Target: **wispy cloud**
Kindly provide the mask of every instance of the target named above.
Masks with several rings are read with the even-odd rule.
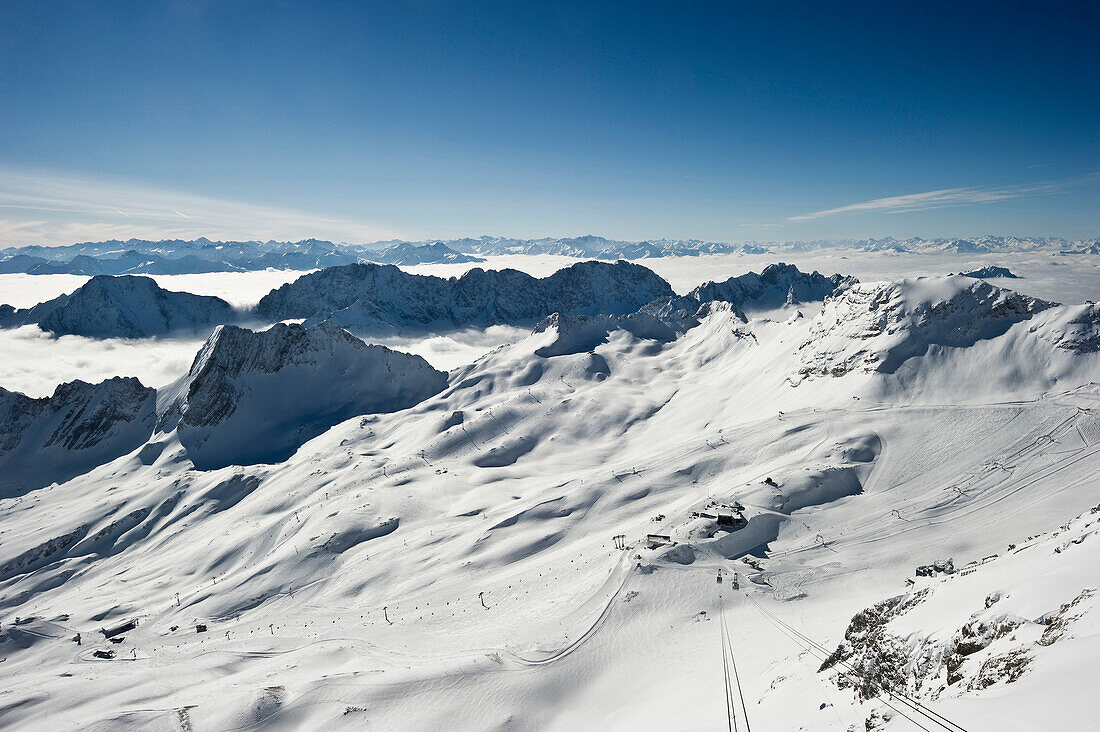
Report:
[[[841,214],[871,212],[896,214],[945,207],[991,203],[1033,195],[1053,192],[1100,179],[1100,174],[1094,174],[1086,177],[1044,182],[1030,185],[995,187],[972,187],[952,188],[876,199],[790,217],[788,221],[803,221]]]
[[[362,221],[326,216],[295,209],[241,202],[148,186],[140,183],[55,172],[0,166],[0,246],[31,244],[60,244],[114,238],[196,238],[203,235],[213,239],[298,239],[312,237],[351,242],[362,242],[395,238],[398,232]]]

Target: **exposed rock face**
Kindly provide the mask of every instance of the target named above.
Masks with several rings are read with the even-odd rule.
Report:
[[[701,303],[715,301],[729,302],[740,310],[763,310],[811,302],[819,302],[858,282],[855,278],[836,274],[827,277],[817,272],[803,273],[793,265],[779,263],[767,266],[760,274],[750,272],[719,283],[709,282],[698,287],[687,296]]]
[[[967,347],[979,341],[1001,336],[1013,325],[1055,305],[962,276],[949,276],[852,285],[829,299],[811,327],[810,336],[802,346],[800,374],[804,376],[841,376],[851,371],[893,373],[909,358],[925,354],[930,346]]]
[[[52,396],[38,399],[0,388],[0,494],[21,493],[55,481],[62,481],[137,448],[148,438],[155,423],[155,390],[143,386],[137,379],[116,377],[97,384],[75,381],[59,385]]]
[[[178,429],[179,437],[196,466],[205,469],[228,465],[281,461],[302,445],[337,423],[361,414],[396,411],[412,406],[444,389],[447,376],[431,367],[423,358],[374,345],[367,345],[331,322],[309,327],[280,324],[258,333],[234,326],[220,326],[197,354],[189,373],[161,404],[161,430]]]
[[[1066,306],[1050,311],[1050,317],[1041,318],[1044,322],[1036,324],[1032,329],[1037,336],[1052,343],[1059,348],[1076,354],[1095,353],[1100,352],[1100,304],[1089,303],[1084,305]]]
[[[0,327],[12,327],[36,323],[42,330],[60,335],[64,334],[103,338],[113,337],[140,338],[166,334],[177,331],[196,331],[234,319],[234,310],[221,298],[164,290],[147,276],[94,276],[76,291],[26,309],[0,311]]]
[[[273,321],[296,318],[321,320],[329,318],[358,332],[383,332],[401,330],[445,330],[459,327],[530,323],[557,312],[569,315],[625,315],[654,299],[674,295],[668,283],[647,268],[627,263],[582,262],[540,279],[514,270],[471,270],[459,278],[446,279],[410,274],[390,265],[359,264],[335,267],[304,276],[266,295],[255,308],[258,316]]]
[[[835,274],[827,277],[816,272],[803,273],[793,265],[779,263],[769,265],[759,274],[751,272],[720,282],[706,282],[684,296],[661,299],[648,304],[641,311],[677,327],[681,331],[694,326],[707,311],[706,306],[711,303],[727,303],[740,320],[747,321],[747,312],[768,310],[810,302],[819,302],[857,283],[856,278]]]

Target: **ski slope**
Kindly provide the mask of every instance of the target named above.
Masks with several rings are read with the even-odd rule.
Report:
[[[175,430],[156,432],[145,446],[66,482],[0,500],[0,724],[10,729],[637,729],[711,730],[748,722],[754,730],[938,729],[928,713],[962,729],[1095,729],[1087,688],[1095,687],[1100,653],[1092,594],[1099,539],[1091,509],[1100,502],[1100,353],[1060,346],[1069,308],[1043,309],[953,341],[937,336],[920,303],[975,308],[964,321],[1002,312],[1002,295],[973,299],[971,285],[950,277],[940,282],[896,280],[866,287],[901,292],[890,328],[871,338],[827,324],[858,322],[860,303],[837,299],[747,311],[715,306],[691,329],[667,345],[616,329],[590,351],[540,357],[560,337],[555,326],[539,330],[450,372],[444,391],[400,412],[353,417],[309,440],[284,462],[197,470]],[[920,684],[903,690],[916,706],[881,696],[861,699],[821,663],[843,638],[853,616],[877,602],[926,590],[919,603],[884,626]],[[942,654],[974,617],[993,621],[995,615],[1027,621],[963,662],[963,681],[942,686],[926,651]],[[891,369],[854,368],[837,375],[805,369],[808,355],[883,350],[924,338]],[[1019,680],[987,670],[989,686],[970,688],[988,658],[1019,649],[1032,657]],[[701,514],[735,501],[745,507],[745,527],[726,532]],[[960,573],[916,579],[914,567],[950,557]],[[116,645],[97,632],[130,618],[139,621]],[[1056,641],[1038,644],[1054,615],[1063,618]]]

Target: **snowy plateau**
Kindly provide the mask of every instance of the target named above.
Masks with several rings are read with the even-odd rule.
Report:
[[[571,240],[468,239],[441,243],[392,242],[371,256],[327,243],[112,242],[6,253],[0,288],[0,492],[0,728],[15,730],[533,730],[624,729],[745,730],[1100,730],[1100,373],[1100,274],[1094,240],[871,240],[836,246],[762,244],[731,249],[697,242],[617,242],[582,236]],[[610,261],[623,251],[645,262]]]

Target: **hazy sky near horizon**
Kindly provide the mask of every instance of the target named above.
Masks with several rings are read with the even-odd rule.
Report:
[[[354,242],[493,234],[523,236],[598,234],[627,239],[666,237],[738,241],[884,236],[1005,234],[1100,237],[1100,9],[1094,3],[817,3],[633,3],[281,2],[164,2],[0,2],[0,246],[136,237],[321,238]]]

